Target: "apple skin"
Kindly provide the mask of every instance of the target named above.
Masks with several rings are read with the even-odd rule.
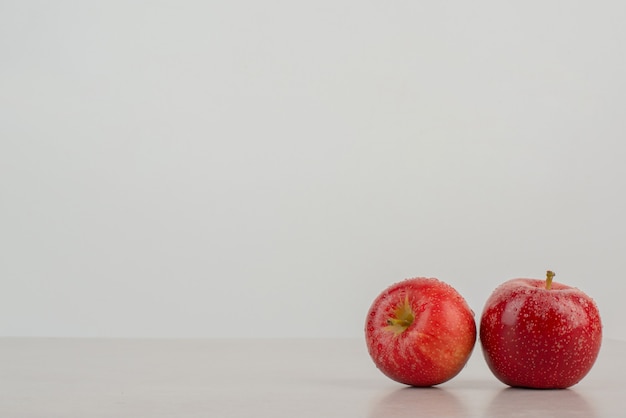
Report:
[[[551,281],[551,289],[546,289],[546,280],[520,278],[507,281],[498,287],[487,300],[480,321],[480,340],[484,357],[493,374],[502,382],[510,386],[543,389],[567,388],[579,382],[591,369],[599,353],[602,337],[602,327],[599,311],[594,301],[579,289]]]
[[[418,277],[395,283],[382,292],[373,302],[368,312],[365,327],[366,342],[369,354],[380,371],[394,381],[413,386],[426,387],[440,384],[456,376],[466,364],[471,354],[477,338],[477,328],[473,312],[460,294],[451,286],[434,278]]]

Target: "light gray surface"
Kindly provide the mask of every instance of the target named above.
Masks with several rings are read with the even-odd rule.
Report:
[[[111,417],[291,417],[484,417],[624,417],[623,406],[626,366],[626,342],[606,340],[598,361],[588,376],[572,389],[551,391],[508,389],[491,375],[477,347],[467,367],[454,379],[435,388],[423,389],[406,388],[389,380],[377,371],[367,355],[364,343],[358,339],[300,340],[202,340],[22,339],[0,338],[0,417],[38,418]]]

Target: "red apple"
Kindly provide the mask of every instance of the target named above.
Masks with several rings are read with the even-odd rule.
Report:
[[[534,388],[566,388],[578,383],[592,368],[600,349],[602,337],[602,327],[598,308],[592,299],[581,290],[551,281],[555,273],[548,271],[546,280],[532,279],[515,279],[505,282],[496,289],[487,301],[480,321],[480,339],[484,356],[490,369],[499,380],[510,386]]]
[[[398,382],[414,386],[432,386],[445,382],[458,374],[467,362],[474,346],[477,332],[473,313],[464,299],[452,286],[433,278],[411,278],[395,284],[383,291],[373,302],[367,316],[365,331],[368,351],[376,366],[388,377]]]

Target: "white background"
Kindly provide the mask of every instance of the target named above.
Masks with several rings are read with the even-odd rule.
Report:
[[[307,1],[1,1],[0,7],[0,336],[177,337],[360,337],[370,301],[387,285],[411,276],[436,276],[458,288],[478,314],[495,286],[512,277],[542,277],[547,268],[557,271],[555,280],[582,288],[599,303],[607,337],[624,339],[626,247],[626,145],[626,4],[618,1],[449,2],[325,0]]]

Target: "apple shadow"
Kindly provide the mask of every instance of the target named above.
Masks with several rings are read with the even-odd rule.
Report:
[[[419,388],[415,387],[406,387],[395,391],[385,396],[376,403],[368,415],[369,418],[407,418],[422,417],[426,418],[433,417],[447,417],[452,418],[468,416],[468,410],[458,398],[449,391],[436,387]]]
[[[579,393],[570,389],[538,389],[516,388],[509,387],[498,392],[488,406],[485,416],[502,418],[527,416],[532,417],[576,417],[595,418],[597,414],[592,405]]]

